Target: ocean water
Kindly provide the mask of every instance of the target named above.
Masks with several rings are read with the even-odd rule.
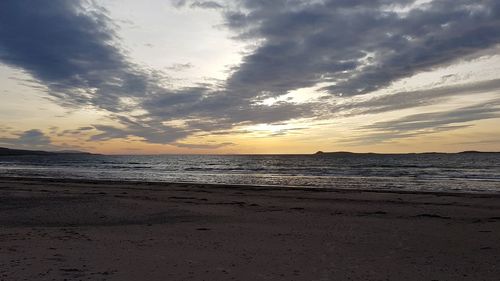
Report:
[[[462,154],[420,154],[398,155],[349,154],[345,155],[175,155],[141,156],[68,155],[34,156],[0,156],[0,176],[113,180],[167,182],[184,182],[226,184],[287,186],[326,188],[431,191],[468,192],[500,192],[500,153],[464,153]]]

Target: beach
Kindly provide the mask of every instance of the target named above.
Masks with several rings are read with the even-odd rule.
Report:
[[[497,280],[500,275],[500,194],[377,191],[198,184],[68,180],[25,178],[0,178],[0,280],[488,280]]]

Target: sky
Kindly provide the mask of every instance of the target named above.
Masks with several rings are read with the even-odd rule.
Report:
[[[2,0],[0,4],[0,146],[20,149],[79,150],[110,154],[204,153],[210,154],[313,153],[317,151],[391,152],[397,153],[434,151],[453,152],[468,150],[500,151],[500,1],[494,0],[220,0],[215,1],[193,0],[71,0]]]

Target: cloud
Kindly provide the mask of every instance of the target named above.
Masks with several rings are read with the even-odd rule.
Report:
[[[447,111],[415,114],[387,121],[377,122],[360,128],[361,136],[348,139],[344,142],[356,144],[370,144],[389,141],[396,139],[405,138],[434,133],[459,129],[472,126],[471,122],[489,119],[500,118],[500,98],[489,102]]]
[[[11,131],[12,129],[13,131],[13,128],[9,126],[0,125],[0,133],[7,133]]]
[[[453,85],[413,91],[403,91],[387,95],[375,96],[366,100],[358,101],[354,100],[332,106],[329,110],[334,113],[339,113],[344,116],[349,116],[365,114],[372,114],[431,105],[436,103],[456,96],[465,95],[473,95],[483,93],[496,92],[500,92],[500,79],[495,79],[483,81],[473,82],[466,84]]]
[[[191,63],[177,63],[172,65],[166,68],[169,70],[174,71],[183,71],[194,67],[193,66]]]
[[[184,0],[172,0],[172,5],[175,7],[180,8],[188,6],[191,8],[212,9],[222,9],[225,7],[219,3],[215,1],[204,1]]]
[[[86,131],[93,130],[94,128],[90,126],[83,126],[85,127],[81,127],[76,130],[83,132],[84,131]]]
[[[340,141],[338,142],[344,144],[353,146],[366,145],[371,145],[381,143],[386,143],[395,141],[395,140],[420,136],[421,135],[425,135],[442,132],[460,129],[471,127],[473,125],[458,125],[454,126],[445,126],[439,127],[429,128],[425,130],[417,131],[409,132],[411,131],[393,131],[375,132],[364,134],[360,136],[349,138]]]
[[[183,148],[200,149],[215,149],[228,146],[234,145],[234,143],[230,142],[223,142],[225,143],[213,144],[199,144],[179,143],[173,143],[172,145]]]
[[[130,124],[124,128],[118,128],[113,126],[103,125],[93,125],[101,133],[91,136],[89,140],[94,141],[102,141],[114,139],[126,139],[135,136],[139,137],[150,143],[162,144],[175,142],[176,140],[186,138],[189,134],[189,132],[185,130],[172,127],[162,126],[158,125],[157,127],[147,127],[141,124]],[[162,128],[161,130],[156,128],[158,127]]]
[[[350,96],[368,93],[385,87],[396,80],[468,57],[492,47],[500,42],[500,2],[492,0],[471,1],[461,0],[436,0],[421,6],[410,0],[385,0],[363,1],[330,0],[316,1],[288,0],[265,1],[243,0],[224,2],[180,0],[171,2],[177,7],[216,9],[223,14],[226,27],[235,34],[235,40],[259,42],[254,51],[245,55],[240,65],[233,68],[227,80],[215,84],[195,85],[180,89],[167,87],[168,78],[164,73],[145,69],[131,62],[120,46],[116,28],[106,10],[97,6],[93,2],[56,0],[48,1],[8,0],[0,2],[0,62],[22,69],[46,86],[48,94],[57,102],[65,106],[94,108],[107,111],[118,126],[93,125],[97,132],[89,139],[93,141],[136,137],[152,143],[177,144],[183,139],[196,134],[227,131],[239,126],[263,123],[278,123],[303,118],[318,118],[327,112],[344,109],[321,102],[294,103],[285,101],[269,105],[262,104],[262,100],[283,95],[297,89],[328,83],[323,89],[332,94]],[[419,93],[402,93],[348,106],[370,113],[417,106],[438,96],[449,96],[452,91],[437,90]],[[178,120],[184,120],[184,126],[167,125]],[[189,65],[177,65],[181,69]]]
[[[129,94],[133,90],[139,90],[143,84],[120,53],[118,48],[113,45],[116,35],[105,14],[99,11],[86,11],[80,1],[33,1],[21,0],[19,1],[1,1],[0,6],[0,60],[6,64],[24,69],[36,79],[43,82],[55,96],[64,102],[77,105],[98,103],[95,99],[100,99],[100,107],[112,107],[120,96]]]
[[[300,131],[305,129],[307,128],[303,128],[299,127],[300,128],[295,128],[281,129],[268,135],[269,136],[274,137],[279,136],[283,136],[293,134],[301,134]]]
[[[129,61],[117,44],[118,40],[113,23],[102,8],[93,6],[90,9],[85,1],[32,1],[23,0],[19,1],[1,1],[0,6],[0,61],[12,66],[24,69],[36,79],[46,85],[49,93],[55,101],[65,106],[80,107],[91,106],[108,111],[113,115],[125,114],[134,109],[140,109],[142,100],[151,95],[161,92],[164,99],[166,95],[172,94],[171,101],[178,97],[175,92],[168,92],[161,86],[164,78],[144,70]],[[122,132],[106,127],[106,134],[97,135],[94,139],[106,138],[136,134],[140,137],[161,141],[161,135],[166,135],[164,142],[176,140],[169,128],[156,121],[146,117],[141,120],[136,120],[139,124]],[[135,105],[124,103],[126,99],[136,101]],[[175,136],[186,136],[182,133]]]
[[[477,105],[465,107],[454,110],[442,112],[414,114],[390,121],[379,122],[363,127],[367,129],[399,131],[412,131],[416,130],[443,126],[451,124],[468,122],[472,121],[496,118],[500,118],[500,100],[494,100],[496,101],[491,101]]]
[[[222,5],[214,1],[193,1],[190,5],[191,8],[195,8],[210,9],[222,9],[223,7]]]
[[[71,129],[64,130],[60,132],[57,132],[58,128],[56,128],[54,127],[51,131],[52,134],[56,134],[58,136],[80,136],[89,132],[90,131],[94,130],[94,127],[90,126],[85,126],[75,129],[71,130]]]
[[[288,0],[266,1],[240,0],[242,9],[226,11],[226,25],[237,33],[241,40],[259,40],[263,43],[252,53],[245,57],[228,81],[228,87],[233,90],[248,91],[248,95],[256,95],[251,91],[264,92],[280,95],[295,89],[313,86],[321,82],[332,84],[323,88],[333,94],[349,96],[371,92],[385,87],[397,80],[439,66],[445,65],[500,43],[500,2],[492,0],[477,1],[457,0],[436,0],[424,5],[416,5],[414,1],[402,0],[349,1],[339,0],[311,1]],[[399,11],[409,9],[404,13]]]
[[[120,123],[119,127],[98,125],[94,127],[101,132],[91,137],[94,141],[135,136],[156,143],[171,143],[198,132],[227,129],[242,123],[272,122],[286,120],[300,116],[305,112],[302,108],[284,104],[271,107],[256,105],[248,98],[241,98],[238,93],[210,88],[206,86],[177,89],[170,89],[164,86],[166,77],[161,72],[149,72],[130,62],[119,47],[115,27],[103,9],[99,7],[87,7],[82,1],[22,1],[4,1],[0,3],[0,61],[15,67],[21,68],[31,74],[34,78],[47,86],[49,94],[58,102],[66,106],[81,107],[90,106],[110,112],[110,117]],[[165,126],[163,122],[177,119],[192,119],[187,128]],[[132,110],[142,110],[145,114],[130,116]],[[180,65],[185,68],[191,65]]]
[[[16,137],[10,138],[0,138],[0,144],[12,146],[17,148],[36,149],[53,149],[50,138],[41,131],[36,129],[31,129],[33,130],[28,130],[21,133],[18,133]]]

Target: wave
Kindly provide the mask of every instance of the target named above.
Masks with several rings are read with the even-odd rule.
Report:
[[[500,191],[500,154],[486,155],[472,154],[459,157],[443,155],[425,155],[425,157],[405,156],[388,157],[372,156],[334,158],[336,157],[290,156],[269,155],[263,156],[220,156],[181,155],[169,156],[106,156],[100,155],[79,157],[75,156],[67,157],[17,157],[0,158],[0,174],[11,176],[34,176],[41,177],[105,179],[212,183],[227,184],[246,184],[273,185],[302,186],[328,188],[355,188],[407,190]]]

